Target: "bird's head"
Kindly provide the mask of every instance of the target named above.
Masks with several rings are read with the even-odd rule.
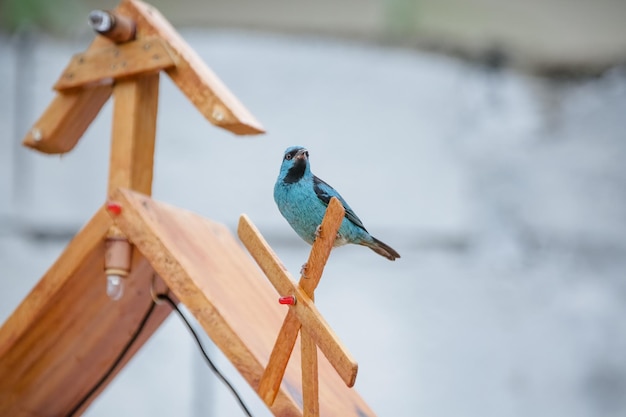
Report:
[[[280,176],[285,183],[294,183],[298,181],[306,175],[310,175],[309,154],[308,150],[306,148],[299,146],[293,146],[286,149],[281,166]]]

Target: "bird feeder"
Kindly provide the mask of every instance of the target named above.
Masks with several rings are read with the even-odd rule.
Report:
[[[54,86],[56,96],[25,137],[23,144],[42,153],[59,154],[71,151],[109,98],[114,100],[109,172],[105,203],[76,235],[55,262],[0,329],[0,416],[66,415],[75,408],[78,416],[89,406],[171,313],[168,304],[157,304],[136,341],[121,362],[98,389],[87,395],[111,366],[153,303],[150,289],[162,288],[177,302],[183,303],[218,347],[276,416],[371,416],[375,415],[353,387],[358,366],[314,305],[314,293],[343,215],[343,207],[336,201],[331,203],[307,264],[307,277],[296,284],[248,217],[241,216],[238,233],[249,255],[225,226],[151,198],[160,74],[166,74],[210,123],[238,135],[263,133],[263,127],[229,90],[157,10],[139,0],[123,0],[114,10],[91,12],[89,19],[98,36],[84,52],[74,55]],[[107,279],[112,286],[121,285],[122,293],[106,291]]]

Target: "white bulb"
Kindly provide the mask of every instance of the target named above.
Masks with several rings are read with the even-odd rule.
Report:
[[[122,276],[115,274],[107,275],[107,283],[106,290],[107,294],[111,299],[115,301],[119,300],[122,296],[124,291],[124,279]]]

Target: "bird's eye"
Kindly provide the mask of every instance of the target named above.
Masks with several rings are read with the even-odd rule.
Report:
[[[308,159],[309,156],[309,152],[307,151],[306,150],[305,154]]]
[[[286,154],[285,156],[285,160],[291,160],[293,156],[292,154]]]

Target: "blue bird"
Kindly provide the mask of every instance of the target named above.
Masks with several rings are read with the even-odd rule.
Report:
[[[384,243],[370,235],[361,221],[347,203],[335,189],[311,173],[308,150],[299,146],[288,147],[285,152],[279,175],[274,188],[274,199],[280,212],[299,236],[305,241],[312,245],[318,233],[318,228],[322,221],[327,207],[332,197],[338,198],[345,210],[345,216],[340,227],[334,244],[335,248],[349,243],[362,245],[368,247],[380,255],[392,261],[401,257],[396,251]]]

